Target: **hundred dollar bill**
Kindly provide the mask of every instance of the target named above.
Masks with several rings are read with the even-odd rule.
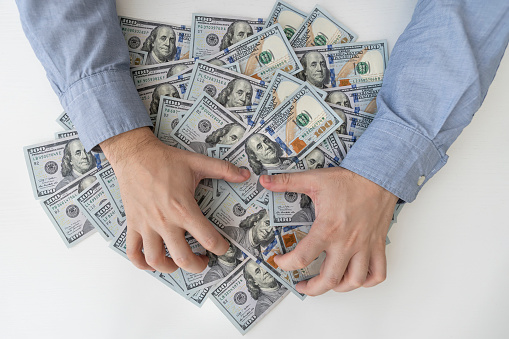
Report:
[[[344,134],[336,133],[338,138],[342,144],[347,153],[349,151],[356,141],[356,137],[352,135],[348,135]]]
[[[191,56],[194,58],[201,58],[216,54],[238,42],[243,40],[262,30],[265,24],[264,19],[250,19],[238,17],[213,16],[209,15],[193,13],[191,29]]]
[[[77,130],[64,130],[66,131],[55,132],[54,136],[55,140],[60,139],[68,138],[74,136],[78,136],[78,134]]]
[[[233,145],[241,139],[245,132],[246,126],[229,111],[207,94],[203,93],[189,110],[170,134],[175,140],[187,149],[194,152],[207,155],[207,149],[213,147],[219,144]]]
[[[190,77],[187,92],[185,99],[190,100],[195,100],[204,92],[217,100],[222,105],[228,108],[250,106],[258,103],[261,97],[264,93],[267,87],[264,82],[224,68],[220,66],[213,65],[203,61],[196,61],[193,71]]]
[[[171,135],[171,133],[188,110],[193,106],[194,102],[182,99],[166,96],[161,96],[155,126],[154,133],[161,141],[170,146],[176,147],[178,143]]]
[[[253,106],[235,107],[231,107],[227,109],[231,112],[240,120],[247,126],[249,126],[253,123],[252,119],[253,115],[256,110],[257,105]]]
[[[126,217],[125,211],[120,192],[120,189],[118,181],[113,169],[109,163],[103,167],[104,168],[99,171],[96,176],[103,188],[104,193],[106,197],[112,204],[119,217],[124,218]]]
[[[195,292],[190,295],[188,300],[195,305],[199,307],[201,307],[212,292],[212,287],[209,287],[202,289]]]
[[[94,155],[96,162],[96,168],[101,169],[103,164],[107,162],[107,160],[102,150],[99,146],[95,146],[97,147],[92,148],[92,154]],[[57,132],[54,134],[54,138],[57,139],[63,139],[71,137],[79,137],[78,131],[73,129],[74,130],[69,130]]]
[[[277,305],[289,292],[285,287],[262,267],[250,258],[247,258],[221,282],[213,288],[210,298],[230,321],[242,334],[246,333]]]
[[[94,176],[98,170],[94,168],[85,173],[82,177],[74,180],[50,196],[41,201],[41,205],[55,227],[67,247],[72,247],[86,238],[95,231],[94,227],[76,204],[74,200],[77,196],[80,189],[86,188],[93,183]]]
[[[161,96],[168,96],[176,98],[184,98],[184,94],[186,93],[187,86],[189,79],[189,75],[185,75],[157,81],[149,85],[137,88],[138,93],[146,108],[153,123],[155,123],[158,111]]]
[[[24,154],[33,191],[35,198],[38,199],[51,195],[61,188],[78,178],[91,169],[101,165],[104,158],[100,157],[102,153],[90,152],[86,152],[81,142],[77,136],[70,137],[41,143],[24,147]]]
[[[200,243],[190,235],[186,235],[186,240],[194,254],[199,255],[206,255],[210,258],[207,266],[201,273],[190,273],[182,269],[184,284],[184,291],[187,293],[193,293],[201,289],[215,285],[236,268],[242,261],[242,254],[241,250],[230,242],[230,247],[224,255],[218,256],[213,253],[206,251]]]
[[[276,70],[280,69],[293,75],[303,69],[283,31],[280,24],[275,24],[246,39],[237,43],[213,56],[206,59],[207,61],[218,60],[227,63],[239,62],[242,74],[249,76],[268,82],[271,80]]]
[[[305,69],[296,76],[302,80],[306,81],[319,88],[357,85],[362,83],[377,82],[382,81],[388,60],[388,46],[386,40],[373,41],[312,47],[298,48],[294,51]]]
[[[258,105],[256,107],[256,111],[253,118],[253,124],[251,124],[251,129],[260,124],[263,124],[264,120],[262,120],[276,108],[287,98],[295,92],[304,82],[294,77],[287,73],[280,70],[277,70],[274,75]],[[325,99],[326,93],[319,89],[314,89]]]
[[[164,63],[131,68],[131,72],[136,88],[150,85],[160,80],[172,78],[179,75],[190,73],[195,62],[195,59],[181,59],[183,60],[172,61]],[[240,67],[238,63],[234,63],[221,66],[236,72],[240,72]]]
[[[296,32],[301,25],[304,20],[307,16],[307,13],[303,12],[288,4],[284,2],[277,0],[267,20],[266,24],[264,28],[267,28],[277,23],[280,24],[288,40],[290,40]]]
[[[129,49],[133,51],[142,51],[147,53],[145,65],[148,65],[175,60],[185,59],[189,59],[190,35],[190,28],[183,25],[178,25],[119,16],[121,28]]]
[[[97,225],[100,230],[107,230],[114,239],[121,231],[126,220],[125,218],[119,216],[118,212],[113,208],[113,204],[108,200],[106,203],[100,206],[95,210],[91,213],[95,225]]]
[[[102,206],[109,202],[100,183],[95,176],[89,179],[93,181],[93,182],[90,186],[83,190],[78,190],[78,195],[75,199],[76,204],[80,207],[81,210],[88,220],[95,223],[93,216],[93,212]],[[108,241],[114,238],[112,233],[106,228],[101,228],[101,224],[94,224],[99,233],[104,239]]]
[[[73,130],[75,127],[67,113],[64,110],[59,116],[56,121],[61,126],[66,130]]]
[[[338,21],[324,9],[317,5],[303,22],[291,39],[290,43],[293,48],[298,48],[316,46],[321,46],[345,43],[353,42],[357,39],[357,35],[343,24]]]
[[[382,82],[378,82],[356,84],[348,86],[326,88],[327,97],[325,99],[326,102],[354,109],[355,112],[364,111],[362,112],[375,114],[377,111],[376,98],[382,86]]]
[[[250,178],[242,183],[227,183],[240,201],[246,207],[259,198],[261,194],[265,194],[263,186],[259,182],[259,176],[267,173],[268,170],[287,169],[292,163],[301,161],[310,151],[318,145],[343,123],[343,121],[309,84],[302,84],[296,92],[282,103],[268,116],[264,119],[265,123],[256,127],[248,133],[236,144],[230,149],[223,159],[229,161],[238,167],[250,169],[252,173]]]
[[[338,134],[345,134],[353,136],[358,139],[362,135],[374,118],[373,114],[369,114],[361,111],[357,112],[350,108],[345,107],[333,104],[328,104],[334,111],[344,122],[338,129]]]
[[[140,51],[129,49],[130,65],[131,67],[135,67],[145,65],[147,59],[148,53],[144,51]]]

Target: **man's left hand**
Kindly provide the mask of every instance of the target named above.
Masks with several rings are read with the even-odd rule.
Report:
[[[307,194],[315,205],[316,218],[308,235],[289,253],[275,258],[276,263],[282,270],[291,271],[306,267],[325,250],[326,256],[319,275],[309,280],[298,283],[296,287],[299,292],[312,296],[320,295],[332,289],[337,292],[346,292],[361,287],[372,287],[385,280],[386,270],[385,241],[392,215],[398,198],[387,190],[357,174],[342,168],[328,168],[292,173],[288,173],[270,176],[266,175],[261,176],[260,181],[265,188],[277,192],[294,192]]]

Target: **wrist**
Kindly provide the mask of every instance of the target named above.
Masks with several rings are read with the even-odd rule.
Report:
[[[115,167],[115,166],[124,162],[139,153],[144,151],[148,145],[158,141],[158,140],[153,133],[148,127],[140,127],[114,136],[100,143],[101,148],[109,162]]]

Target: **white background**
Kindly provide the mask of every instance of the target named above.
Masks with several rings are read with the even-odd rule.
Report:
[[[509,209],[509,109],[507,103],[509,88],[509,58],[506,54],[481,109],[449,151],[450,161],[423,189],[415,202],[405,207],[389,235],[392,242],[387,249],[389,278],[381,285],[344,294],[331,293],[301,301],[291,294],[248,334],[246,338],[305,338],[507,338],[509,333],[509,222],[507,217]],[[0,99],[1,115],[0,142],[2,153],[0,200],[0,338],[239,338],[240,334],[210,300],[199,309],[109,249],[98,233],[68,251],[32,193],[22,151],[23,146],[49,140],[60,128],[55,121],[62,109],[22,31],[14,2],[2,0],[0,4]],[[359,41],[386,39],[392,47],[410,20],[416,0],[340,0],[318,2],[359,35]],[[155,1],[117,0],[119,14],[181,24],[190,24],[192,12],[266,18],[272,7],[272,0],[242,1]],[[309,12],[314,3],[302,0],[292,0],[296,7]]]

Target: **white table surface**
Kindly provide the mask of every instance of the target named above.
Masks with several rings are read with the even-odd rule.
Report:
[[[509,203],[509,110],[507,103],[509,88],[509,58],[506,54],[481,109],[449,151],[450,161],[422,190],[415,202],[406,206],[389,235],[392,242],[387,249],[389,278],[380,285],[343,294],[330,292],[322,296],[301,301],[290,295],[248,334],[247,338],[454,338],[507,338],[509,334],[509,223],[508,219]],[[1,237],[0,256],[0,338],[237,338],[241,336],[211,301],[199,309],[144,272],[139,271],[126,260],[110,250],[97,233],[74,248],[67,249],[40,206],[33,198],[22,151],[23,146],[49,140],[60,128],[55,121],[62,109],[22,31],[14,1],[1,0],[0,5],[0,38],[2,49],[0,56],[0,99],[1,115],[0,140],[4,162],[1,167],[0,212]],[[357,33],[360,41],[386,38],[392,47],[409,21],[416,1],[402,0],[319,1],[341,21]],[[272,0],[244,1],[151,1],[117,0],[119,14],[189,25],[193,12],[266,18],[273,6]],[[292,0],[293,5],[303,10],[310,10],[314,4],[303,0]]]

